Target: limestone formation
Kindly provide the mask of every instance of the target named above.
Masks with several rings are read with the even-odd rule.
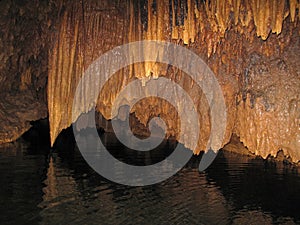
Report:
[[[223,92],[227,109],[227,125],[223,145],[227,144],[233,133],[237,134],[248,150],[265,158],[269,155],[275,156],[280,149],[294,161],[300,160],[300,131],[299,98],[300,74],[299,53],[300,49],[299,36],[300,3],[296,0],[228,0],[224,1],[216,0],[197,1],[193,0],[104,1],[88,0],[74,1],[56,0],[52,1],[18,4],[13,1],[1,1],[0,7],[4,13],[0,16],[1,33],[0,44],[2,65],[0,67],[1,98],[0,103],[0,142],[7,142],[15,139],[29,128],[29,121],[45,117],[46,113],[45,103],[47,102],[50,127],[50,135],[52,145],[60,132],[72,124],[72,106],[75,90],[82,75],[92,62],[104,53],[120,45],[139,40],[156,40],[172,42],[190,49],[201,57],[215,73]],[[106,119],[111,119],[111,106],[119,91],[134,79],[141,79],[145,84],[150,77],[156,78],[163,76],[175,81],[183,87],[192,98],[200,116],[199,121],[201,125],[199,142],[195,153],[205,150],[211,124],[208,104],[202,91],[188,75],[171,66],[154,62],[133,64],[118,71],[106,84],[100,94],[97,103],[87,108],[95,107]],[[178,115],[168,103],[159,99],[150,98],[140,102],[130,110],[135,119],[132,123],[134,132],[139,134],[140,123],[145,127],[151,118],[160,115],[168,124],[167,135],[177,137],[180,131],[194,133],[187,127],[179,127]],[[84,107],[91,91],[86,87],[82,92],[81,102]],[[89,122],[82,119],[80,129],[86,127]],[[22,99],[11,104],[4,99]],[[185,105],[178,97],[178,105]],[[184,144],[188,147],[189,140],[184,140]],[[26,26],[34,32],[27,33]],[[38,18],[38,22],[32,22],[32,18]],[[85,112],[77,111],[77,116]],[[108,66],[117,63],[111,61]],[[43,98],[47,91],[47,100]],[[17,115],[13,120],[12,113]],[[165,90],[173,93],[175,90]]]

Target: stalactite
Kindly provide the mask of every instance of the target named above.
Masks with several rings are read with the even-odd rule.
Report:
[[[289,1],[290,9],[291,21],[294,22],[295,20],[296,11],[297,5],[297,0],[291,0]]]
[[[276,6],[277,10],[276,21],[275,26],[276,27],[272,28],[272,32],[278,34],[280,34],[282,30],[282,26],[285,13],[285,0],[280,0],[279,2],[278,0],[277,8]]]
[[[217,36],[216,41],[224,37],[226,31],[234,26],[237,27],[238,32],[248,35],[252,35],[246,31],[252,19],[255,25],[257,36],[265,40],[269,37],[270,32],[280,34],[282,30],[283,21],[290,12],[292,22],[294,22],[297,11],[297,0],[291,0],[289,9],[286,9],[285,0],[274,1],[270,0],[263,1],[259,0],[246,0],[242,2],[239,0],[228,1],[212,0],[208,0],[203,3],[196,4],[195,0],[180,1],[182,0],[167,2],[169,1],[156,1],[156,7],[153,8],[154,1],[149,0],[147,5],[148,17],[148,21],[149,25],[147,31],[141,32],[145,33],[143,37],[149,40],[164,40],[167,38],[161,33],[165,30],[168,30],[171,26],[171,38],[177,40],[183,40],[184,44],[193,43],[198,32],[200,31],[200,35],[208,36],[210,33],[203,33],[203,28],[208,25],[213,33],[213,36]],[[131,26],[131,31],[140,30],[140,19],[132,10],[131,14],[131,21],[137,22],[135,26]],[[164,17],[168,18],[172,18],[172,22],[163,19]],[[131,1],[131,5],[136,5],[136,2]],[[183,6],[186,10],[180,10]],[[240,22],[242,27],[237,26]],[[207,52],[212,52],[209,48]],[[234,15],[232,19],[231,13]],[[178,23],[183,20],[183,23]],[[208,53],[209,57],[212,54]],[[129,6],[133,8],[135,6]]]
[[[251,43],[251,48],[255,49],[264,55],[271,55],[278,50],[274,44],[280,42],[276,35],[269,34],[272,32],[278,34],[282,32],[282,25],[288,9],[292,21],[296,24],[299,5],[294,1],[287,10],[284,0],[276,1],[242,0],[230,0],[226,1],[212,0],[197,3],[193,0],[161,1],[156,0],[140,1],[130,0],[128,4],[124,4],[124,16],[110,6],[106,9],[97,11],[98,5],[89,5],[94,3],[86,2],[82,5],[74,3],[71,8],[67,6],[61,20],[59,33],[54,46],[49,55],[48,103],[52,145],[59,132],[71,124],[71,111],[73,97],[76,86],[85,69],[100,55],[116,46],[126,43],[141,40],[152,40],[171,41],[190,48],[209,62],[219,81],[224,94],[229,117],[223,145],[228,141],[235,125],[236,110],[247,111],[244,115],[254,113],[248,107],[236,109],[235,98],[238,91],[237,83],[243,66],[245,65],[244,52],[245,45]],[[100,94],[96,109],[101,112],[106,119],[111,119],[111,106],[119,91],[131,81],[140,78],[145,86],[151,76],[155,78],[163,76],[175,81],[185,88],[194,101],[200,116],[201,134],[195,154],[205,149],[210,130],[210,121],[209,108],[204,95],[189,77],[181,71],[163,64],[151,62],[133,64],[115,74],[107,83]],[[149,99],[137,105],[132,112],[141,123],[147,126],[150,116],[161,115],[166,119],[168,126],[168,136],[178,136],[179,132],[191,133],[188,125],[180,128],[176,115],[168,104],[154,99]],[[259,140],[257,144],[258,148],[263,148],[271,143],[270,133],[265,133],[263,138],[257,136],[261,129],[253,131],[251,138],[243,137],[249,145],[249,150],[255,138]],[[90,89],[86,88],[82,90],[81,104],[83,109],[90,94]],[[175,90],[167,90],[175,94],[179,109],[184,110],[183,103]],[[256,35],[267,41],[262,43],[255,41]],[[79,127],[81,129],[88,125],[88,121],[83,121]],[[189,139],[184,139],[184,144],[189,148]],[[124,98],[124,104],[130,104],[129,99]],[[162,52],[157,52],[157,58],[161,57]],[[228,77],[222,74],[235,74]],[[85,113],[78,109],[77,114]],[[140,90],[136,90],[134,94],[138,95]],[[243,132],[235,131],[244,136]],[[108,66],[114,63],[109,61]],[[241,127],[247,127],[243,123]]]
[[[233,0],[233,4],[234,18],[234,24],[237,25],[239,21],[240,10],[241,0]]]
[[[121,33],[119,35],[117,32],[115,37],[111,37],[112,28],[111,24],[107,18],[111,16],[117,21],[118,12],[112,7],[108,11],[100,9],[100,14],[97,10],[97,7],[101,7],[96,2],[89,2],[83,6],[79,1],[68,6],[67,5],[61,20],[59,33],[52,49],[50,49],[49,56],[48,87],[48,104],[50,127],[51,144],[53,144],[57,136],[61,130],[66,128],[73,122],[71,118],[73,98],[79,80],[90,63],[106,51],[117,45],[121,45],[123,42],[122,32],[127,30],[122,21],[114,25],[114,28]],[[91,94],[90,92],[92,88],[83,88],[81,91],[81,108],[74,113],[79,116],[82,110],[93,106],[86,107],[87,99]],[[104,42],[105,38],[107,40],[111,39],[111,42]],[[89,7],[89,4],[94,4],[93,7]],[[86,7],[83,11],[82,7]]]

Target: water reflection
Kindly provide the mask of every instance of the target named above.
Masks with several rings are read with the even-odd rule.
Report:
[[[114,184],[104,180],[98,175],[88,169],[86,165],[82,165],[82,160],[80,154],[76,152],[72,162],[70,168],[79,168],[74,170],[64,167],[61,159],[56,154],[56,159],[50,159],[49,166],[44,191],[44,201],[39,205],[44,207],[41,215],[43,219],[41,224],[49,224],[55,217],[55,223],[74,224],[98,224],[102,221],[105,224],[137,224],[141,223],[152,224],[197,224],[228,223],[229,212],[226,201],[218,188],[214,185],[208,183],[205,174],[199,174],[196,169],[186,168],[174,177],[162,183],[156,185],[144,187],[130,187]],[[65,161],[65,165],[71,163]]]
[[[58,144],[53,152],[37,148],[33,152],[31,147],[20,141],[10,146],[0,148],[1,196],[1,224],[167,224],[295,224],[300,222],[300,179],[297,168],[279,163],[272,163],[262,160],[220,151],[217,158],[211,167],[204,173],[199,173],[198,168],[200,157],[193,157],[187,165],[177,174],[164,182],[154,185],[142,187],[131,187],[115,184],[103,178],[97,174],[88,166],[72,141],[71,136]],[[112,137],[103,137],[114,156],[127,162],[136,163],[151,163],[164,159],[174,148],[174,142],[164,142],[157,151],[145,154],[137,154],[123,147]]]
[[[256,210],[263,211],[266,218],[267,214],[271,219],[272,223],[280,223],[285,220],[290,221],[292,217],[299,222],[300,218],[299,209],[300,211],[300,197],[299,193],[300,187],[300,183],[299,168],[296,167],[290,164],[285,164],[281,162],[271,162],[262,160],[259,158],[241,157],[236,154],[225,152],[220,152],[219,156],[214,164],[208,171],[209,179],[214,181],[221,188],[222,192],[238,212],[237,215],[241,214],[246,216],[253,215],[248,213]]]
[[[43,186],[42,182],[44,179],[45,163],[44,158],[45,154],[42,150],[39,153],[33,152],[27,150],[28,145],[24,142],[20,140],[20,141],[10,144],[0,145],[0,182],[1,186],[0,191],[0,217],[1,225],[10,224],[38,224],[40,218],[39,214],[40,210],[37,206],[42,200],[42,190]]]

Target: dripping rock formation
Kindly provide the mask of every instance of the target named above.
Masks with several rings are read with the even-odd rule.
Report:
[[[51,143],[53,144],[59,133],[73,123],[72,116],[73,99],[77,85],[85,70],[99,57],[115,47],[131,42],[142,40],[155,40],[171,42],[189,49],[201,57],[215,74],[222,89],[226,105],[227,121],[225,134],[222,146],[227,144],[233,134],[237,135],[250,152],[263,157],[274,156],[281,150],[296,163],[300,160],[300,6],[299,0],[262,1],[258,0],[230,0],[226,1],[212,0],[186,0],[108,1],[84,0],[86,1],[53,0],[33,1],[5,0],[0,2],[1,13],[0,18],[0,57],[1,61],[0,70],[0,143],[13,141],[30,128],[30,121],[49,117]],[[96,107],[98,126],[110,130],[105,120],[111,119],[112,104],[119,92],[133,80],[141,79],[145,85],[150,78],[165,77],[179,84],[191,97],[199,114],[200,136],[195,153],[205,150],[211,129],[209,105],[202,91],[188,75],[174,67],[156,62],[145,62],[130,65],[116,72],[103,87],[96,103],[89,108]],[[181,128],[177,112],[169,103],[157,98],[147,98],[134,106],[131,110],[130,122],[133,133],[143,135],[149,135],[148,123],[151,118],[159,115],[167,125],[167,137],[178,138],[180,131],[186,132],[188,137],[194,133],[187,124]],[[80,120],[78,129],[85,129],[89,123],[82,115],[87,111],[77,113],[76,119]],[[89,96],[89,90],[82,90],[82,106]],[[177,103],[182,108],[185,103],[178,96]],[[122,120],[124,116],[121,109],[116,117]],[[124,99],[123,106],[130,105],[130,99]],[[184,139],[182,143],[189,147],[189,139]],[[177,90],[165,90],[172,93]]]

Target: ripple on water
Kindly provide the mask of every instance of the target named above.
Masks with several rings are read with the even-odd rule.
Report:
[[[272,164],[262,160],[220,151],[216,160],[206,172],[198,173],[199,157],[193,157],[186,167],[169,179],[158,184],[142,187],[131,187],[112,183],[94,172],[85,162],[78,150],[67,149],[51,154],[40,152],[28,153],[28,149],[18,146],[12,146],[13,151],[0,149],[0,181],[3,185],[0,192],[2,204],[0,205],[1,213],[1,224],[64,224],[295,224],[300,221],[299,211],[300,207],[300,176],[293,170]],[[157,161],[160,156],[157,152],[149,161]],[[114,145],[115,151],[122,151],[123,147]],[[165,145],[161,151],[169,147]],[[162,153],[161,158],[166,156]]]

